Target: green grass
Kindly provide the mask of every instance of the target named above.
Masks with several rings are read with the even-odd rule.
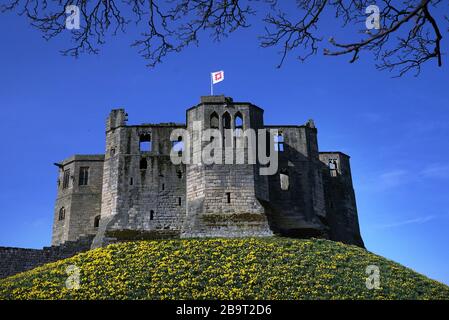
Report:
[[[284,238],[264,238],[260,239],[157,240],[121,243],[79,254],[71,258],[48,264],[30,271],[0,280],[0,299],[449,299],[449,287],[384,258],[357,247],[325,240],[300,240]],[[380,268],[380,289],[366,289],[366,268],[371,264]],[[68,276],[65,270],[71,265],[78,267],[80,272],[80,289],[68,289],[65,285]]]

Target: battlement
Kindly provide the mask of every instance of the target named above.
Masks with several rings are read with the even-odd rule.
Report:
[[[233,101],[234,100],[230,97],[226,97],[223,95],[217,95],[213,96],[202,96],[201,95],[200,102],[205,104],[210,103],[228,103],[228,102],[232,103]]]
[[[138,126],[155,127],[166,127],[181,128],[187,126],[183,123],[176,123],[170,122],[168,123],[143,123],[139,125],[135,125]]]
[[[104,161],[104,154],[101,154],[97,155],[74,155],[68,158],[67,158],[60,162],[59,163],[55,163],[55,165],[59,167],[61,166],[65,166],[71,164],[72,162],[79,161],[100,161],[100,162]]]

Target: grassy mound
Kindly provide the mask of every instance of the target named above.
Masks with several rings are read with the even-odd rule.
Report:
[[[301,240],[282,238],[258,239],[161,240],[157,241],[140,241],[117,244],[80,254],[71,258],[48,264],[30,271],[0,280],[0,299],[449,299],[449,287],[428,278],[398,264],[357,247],[325,240]],[[380,288],[368,290],[366,286],[366,267],[374,264],[380,268]],[[80,288],[76,289],[66,289],[67,269],[71,264],[79,269]]]

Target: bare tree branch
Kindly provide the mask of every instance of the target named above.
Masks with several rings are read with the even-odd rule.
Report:
[[[209,34],[213,41],[218,41],[239,29],[250,27],[249,18],[255,16],[264,24],[265,34],[260,37],[262,48],[275,47],[279,48],[281,57],[277,67],[281,67],[290,53],[296,52],[299,59],[303,61],[318,53],[324,37],[330,37],[324,31],[322,23],[325,19],[328,28],[329,17],[333,16],[346,32],[348,39],[355,39],[360,32],[365,35],[358,41],[337,42],[333,36],[329,38],[332,49],[324,48],[323,55],[330,56],[350,55],[350,63],[357,61],[363,52],[372,52],[376,61],[376,67],[382,70],[397,70],[399,76],[413,70],[417,76],[425,63],[434,60],[439,67],[443,64],[441,21],[449,22],[443,10],[449,11],[448,0],[376,0],[380,11],[381,28],[377,31],[367,30],[365,24],[367,17],[365,9],[372,4],[372,0],[296,0],[296,6],[275,0],[69,0],[0,0],[4,2],[0,7],[1,11],[14,11],[28,19],[32,26],[40,30],[46,40],[65,35],[67,17],[65,9],[68,5],[76,5],[80,9],[81,19],[81,28],[70,32],[73,47],[63,50],[63,54],[77,57],[83,53],[97,54],[109,35],[115,35],[119,32],[125,32],[130,22],[143,29],[138,38],[131,43],[148,62],[148,66],[153,67],[160,63],[168,54],[179,52],[190,45],[198,45],[201,32]],[[257,16],[257,11],[262,12],[262,16]]]

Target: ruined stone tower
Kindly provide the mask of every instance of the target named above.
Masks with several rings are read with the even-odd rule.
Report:
[[[58,176],[58,190],[54,213],[52,240],[52,245],[58,245],[68,241],[74,241],[83,236],[92,235],[96,234],[96,226],[99,222],[101,209],[103,166],[104,155],[75,155],[65,160],[57,165],[59,169]]]
[[[221,132],[222,140],[218,142],[225,148],[222,153],[222,164],[206,164],[201,161],[187,165],[186,172],[187,192],[186,190],[187,208],[182,230],[182,237],[199,237],[208,236],[227,237],[250,236],[268,236],[273,234],[268,224],[266,207],[262,203],[269,201],[267,176],[259,176],[258,164],[249,164],[245,161],[241,164],[226,164],[226,156],[232,160],[228,162],[236,163],[236,153],[237,143],[233,137],[226,137],[224,129],[263,129],[263,110],[249,103],[234,103],[230,98],[212,96],[202,98],[201,103],[187,111],[187,126],[192,142],[190,147],[193,160],[200,157],[199,153],[210,142],[210,138],[201,137],[206,129],[216,128]],[[243,146],[243,154],[248,157],[247,146]],[[195,150],[195,143],[202,147]],[[227,155],[226,151],[230,151]]]
[[[122,109],[112,110],[106,122],[106,146],[104,155],[77,155],[58,163],[59,173],[58,195],[56,201],[52,243],[56,245],[86,236],[95,236],[92,246],[97,247],[111,242],[136,239],[193,237],[232,237],[263,236],[320,237],[362,246],[363,242],[360,235],[356,205],[348,156],[340,152],[318,152],[317,131],[312,120],[303,125],[265,125],[262,109],[250,103],[238,102],[223,96],[202,97],[199,104],[187,110],[185,124],[172,123],[128,125],[126,112]],[[275,174],[261,175],[259,171],[267,165],[258,159],[247,161],[255,151],[258,155],[263,138],[270,153],[275,151],[278,160]],[[225,148],[221,155],[214,154],[215,159],[220,156],[223,163],[209,163],[202,161],[202,152],[210,143],[217,143]],[[257,135],[258,143],[255,147],[247,143],[239,144],[236,137],[240,134],[246,134],[247,129],[275,132],[262,136]],[[224,133],[219,141],[208,135],[207,128]],[[191,162],[175,163],[171,157],[176,152],[184,161],[189,155]],[[237,160],[237,151],[243,151],[243,164]],[[236,136],[226,136],[226,129],[233,129]],[[184,129],[189,139],[175,133]]]

